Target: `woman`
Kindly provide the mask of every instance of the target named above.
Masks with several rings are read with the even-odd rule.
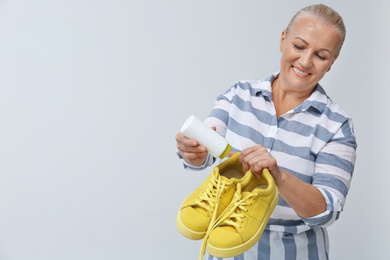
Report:
[[[295,15],[282,33],[280,42],[281,60],[280,71],[265,80],[238,82],[225,93],[219,96],[212,111],[205,122],[226,138],[235,150],[241,152],[240,159],[244,171],[250,170],[259,177],[263,168],[268,168],[274,179],[280,195],[279,201],[259,242],[238,259],[329,259],[329,245],[326,227],[332,224],[338,217],[343,208],[350,184],[354,168],[357,146],[350,116],[328,97],[319,82],[330,69],[339,54],[345,38],[345,26],[339,14],[329,7],[320,4],[305,7]],[[186,167],[192,169],[204,169],[214,163],[215,159],[207,153],[207,149],[196,141],[178,133],[176,137],[178,152]]]

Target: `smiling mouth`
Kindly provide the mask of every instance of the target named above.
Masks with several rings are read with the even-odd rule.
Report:
[[[293,66],[293,70],[299,75],[302,76],[306,76],[310,74],[310,73],[302,71],[297,68]]]

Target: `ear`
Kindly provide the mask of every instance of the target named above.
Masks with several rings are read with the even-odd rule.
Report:
[[[285,40],[287,36],[286,30],[283,30],[281,35],[280,44],[280,51],[283,52]]]

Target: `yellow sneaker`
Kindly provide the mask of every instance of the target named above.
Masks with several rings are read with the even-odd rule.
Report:
[[[229,258],[241,254],[250,249],[259,240],[270,217],[278,202],[278,194],[276,185],[272,176],[266,168],[262,173],[262,178],[252,177],[249,185],[245,185],[238,183],[235,195],[230,204],[215,223],[209,234],[207,241],[207,247],[210,254],[216,257]],[[254,175],[250,171],[246,174]]]
[[[236,191],[237,183],[250,181],[242,170],[242,167],[238,160],[240,153],[236,153],[235,155],[229,158],[214,168],[212,172],[206,180],[193,192],[184,200],[177,215],[176,222],[176,226],[179,232],[184,236],[190,239],[197,240],[202,239],[205,235],[210,226],[226,208],[230,203]]]

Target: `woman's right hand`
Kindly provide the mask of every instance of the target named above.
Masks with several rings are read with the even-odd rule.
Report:
[[[189,164],[193,166],[198,166],[202,165],[205,161],[207,157],[208,153],[207,148],[204,146],[199,144],[196,140],[188,138],[185,136],[180,132],[178,133],[177,133],[175,138],[177,143],[177,148],[180,154],[185,161]]]

